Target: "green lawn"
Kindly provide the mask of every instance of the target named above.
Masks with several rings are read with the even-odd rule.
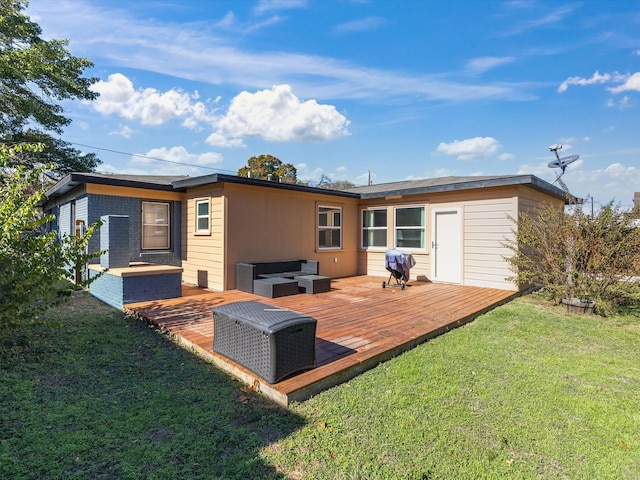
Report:
[[[84,294],[77,294],[70,304],[52,313],[64,325],[61,329],[34,329],[30,348],[5,350],[0,365],[0,478],[66,479],[71,478],[185,478],[452,479],[503,478],[640,479],[640,317],[631,315],[608,318],[568,316],[534,296],[521,298],[322,394],[285,410],[243,390],[242,385],[180,348],[140,322],[126,317]]]

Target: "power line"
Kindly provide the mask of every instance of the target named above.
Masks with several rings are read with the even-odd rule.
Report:
[[[112,153],[147,159],[152,160],[174,164],[178,165],[204,169],[222,172],[227,172],[231,173],[235,175],[237,173],[232,171],[210,167],[186,163],[153,157],[144,155],[125,152],[99,147],[84,144],[73,142],[69,142],[71,144],[92,149],[104,151]]]

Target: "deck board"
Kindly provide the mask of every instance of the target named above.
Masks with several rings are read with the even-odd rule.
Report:
[[[468,322],[480,314],[516,296],[514,291],[413,281],[403,290],[396,288],[382,288],[382,278],[359,276],[333,280],[331,292],[311,295],[303,294],[272,299],[237,291],[216,292],[184,286],[182,298],[129,304],[125,308],[166,330],[182,343],[193,348],[219,366],[259,389],[275,401],[284,405],[307,398],[325,389],[347,380],[368,369],[439,334]],[[213,322],[212,311],[215,307],[232,302],[252,300],[295,311],[316,319],[316,368],[293,376],[275,384],[268,384],[244,368],[213,352]]]

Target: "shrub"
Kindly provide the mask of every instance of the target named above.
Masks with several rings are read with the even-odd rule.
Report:
[[[54,218],[42,214],[37,205],[45,196],[43,188],[33,190],[40,177],[50,166],[46,164],[36,168],[9,162],[19,153],[37,152],[42,146],[21,144],[10,147],[0,144],[0,344],[7,342],[15,327],[28,322],[48,323],[40,315],[49,308],[62,302],[70,295],[72,289],[86,286],[90,281],[81,282],[75,286],[62,280],[72,278],[76,266],[85,264],[89,259],[98,256],[100,252],[86,253],[89,239],[100,224],[93,225],[81,237],[65,236],[60,239],[55,232],[44,232],[44,226]]]
[[[640,261],[640,228],[633,227],[633,219],[638,217],[638,210],[625,211],[611,202],[592,215],[587,214],[580,205],[574,206],[571,212],[566,212],[548,203],[533,213],[522,213],[516,221],[512,239],[505,241],[505,246],[514,253],[506,258],[515,274],[509,279],[520,286],[539,286],[550,297],[559,302],[564,298],[576,298],[595,301],[598,312],[604,314],[621,304],[636,303],[640,300],[640,283],[638,278]]]

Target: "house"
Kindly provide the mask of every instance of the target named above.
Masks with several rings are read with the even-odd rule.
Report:
[[[562,190],[532,175],[449,177],[378,184],[337,191],[220,174],[189,177],[118,175],[70,173],[49,190],[44,210],[57,216],[50,228],[70,234],[108,214],[129,216],[128,249],[130,261],[181,267],[182,282],[220,291],[236,288],[236,263],[296,259],[317,260],[320,266],[320,274],[334,278],[359,275],[388,276],[385,266],[385,250],[396,247],[411,253],[417,261],[410,278],[466,285],[518,290],[507,278],[512,273],[503,257],[511,252],[502,245],[512,235],[513,219],[547,201],[562,208],[566,195]],[[93,250],[101,249],[98,235],[89,246]]]

